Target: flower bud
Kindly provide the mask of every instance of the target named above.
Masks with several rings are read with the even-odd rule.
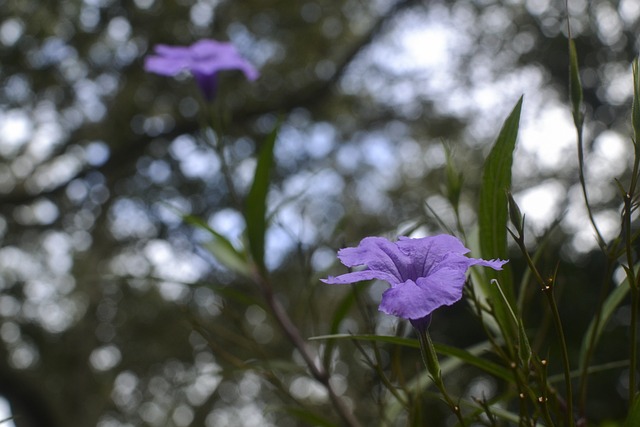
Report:
[[[524,218],[516,202],[511,193],[507,191],[508,202],[509,212],[510,219],[520,237],[524,234]]]

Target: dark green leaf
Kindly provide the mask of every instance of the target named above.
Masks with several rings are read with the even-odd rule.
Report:
[[[569,46],[570,68],[569,77],[570,95],[572,106],[572,113],[576,127],[582,126],[583,118],[582,110],[583,92],[580,78],[576,47],[573,39],[569,39]]]
[[[434,344],[437,353],[458,359],[469,364],[477,367],[488,373],[505,380],[510,381],[512,376],[509,370],[485,359],[479,357],[464,349],[461,349],[441,344]],[[312,340],[343,339],[352,339],[388,343],[415,348],[419,348],[419,342],[415,339],[391,336],[367,335],[333,334],[335,335],[327,335],[308,338]]]
[[[238,251],[226,237],[217,232],[212,228],[201,218],[191,215],[183,215],[182,218],[187,223],[207,231],[212,235],[212,240],[203,245],[218,261],[226,267],[246,277],[250,276],[250,268],[246,253]]]
[[[580,351],[579,362],[580,369],[582,370],[587,360],[589,349],[596,346],[606,325],[617,308],[629,292],[630,288],[626,279],[622,283],[615,288],[609,295],[602,306],[596,329],[596,316],[592,319],[583,337],[582,343]]]
[[[636,395],[631,406],[626,420],[625,419],[624,427],[635,427],[640,426],[640,394],[636,394]]]
[[[507,259],[507,231],[508,209],[507,193],[511,185],[511,172],[513,156],[517,138],[523,97],[521,97],[504,123],[497,139],[484,165],[479,210],[479,239],[481,254],[484,259]],[[486,295],[494,304],[497,320],[507,329],[510,325],[508,308],[498,294],[498,289],[487,281],[481,284]],[[498,280],[509,304],[514,307],[514,296],[510,266],[506,264],[503,271],[486,270],[487,276]]]
[[[640,143],[639,139],[640,137],[640,80],[638,66],[638,57],[633,61],[632,66],[634,89],[634,95],[632,105],[632,123],[634,131],[635,142],[636,144]]]
[[[260,148],[258,159],[253,182],[246,200],[245,215],[249,244],[249,249],[255,263],[262,271],[265,268],[264,259],[265,235],[267,226],[266,223],[266,201],[270,180],[270,175],[273,163],[273,151],[279,128],[278,124],[269,135]]]
[[[340,325],[349,312],[356,300],[357,292],[357,287],[353,287],[351,292],[348,293],[336,308],[331,321],[330,334],[337,334]],[[326,344],[324,366],[328,366],[331,358],[334,345],[334,340],[328,340]]]
[[[440,344],[435,344],[436,351],[443,355],[459,359],[488,373],[496,377],[512,382],[513,376],[509,370],[497,364],[477,356],[464,349],[461,349]]]
[[[307,409],[299,407],[284,407],[285,411],[294,416],[305,423],[305,425],[311,426],[324,427],[336,427],[337,425],[329,420],[318,415],[314,413]]]
[[[368,341],[377,342],[388,343],[410,347],[419,349],[419,342],[415,339],[391,336],[373,335],[368,335],[366,334],[362,335],[340,334],[333,334],[331,335],[326,335],[311,337],[308,339],[311,340],[344,339],[351,339]]]

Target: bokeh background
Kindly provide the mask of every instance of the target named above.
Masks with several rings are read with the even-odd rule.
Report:
[[[206,37],[231,41],[262,73],[254,83],[233,72],[222,75],[217,105],[227,117],[225,156],[242,195],[253,178],[256,148],[280,117],[282,124],[276,148],[276,168],[269,198],[271,221],[267,237],[267,262],[285,306],[305,337],[327,333],[336,304],[351,290],[320,285],[318,279],[339,270],[334,252],[369,235],[427,234],[442,231],[433,211],[454,227],[452,211],[442,192],[447,146],[465,179],[461,203],[462,222],[472,236],[482,163],[505,118],[522,93],[525,101],[515,162],[513,192],[527,218],[532,248],[553,222],[559,219],[540,263],[550,272],[560,263],[562,313],[571,345],[576,347],[590,318],[605,271],[578,187],[575,134],[568,105],[567,8],[560,0],[400,0],[396,1],[324,0],[60,0],[0,0],[0,402],[9,427],[118,426],[309,426],[281,407],[298,403],[331,415],[323,390],[306,374],[299,357],[279,332],[252,285],[223,267],[207,250],[208,234],[182,221],[174,208],[196,215],[240,246],[244,227],[239,204],[230,197],[216,152],[202,140],[203,111],[195,85],[188,76],[172,79],[144,73],[141,61],[156,43],[185,45]],[[586,102],[587,180],[598,223],[608,239],[618,234],[620,200],[613,178],[626,179],[631,156],[629,109],[632,92],[631,61],[638,53],[640,5],[636,0],[568,0],[568,8],[580,62]],[[353,342],[340,343],[332,370],[336,387],[365,425],[406,425],[406,415],[383,421],[378,416],[383,390]],[[376,311],[381,285],[362,286],[352,313],[338,326],[341,332],[411,335],[405,324]],[[435,341],[466,347],[481,339],[481,329],[464,303],[439,311],[431,328]],[[597,423],[624,417],[626,389],[623,368],[595,378],[590,417]],[[595,361],[619,360],[625,349],[629,307],[623,303],[613,318]],[[459,394],[496,393],[500,385],[470,369],[459,370]],[[402,360],[409,376],[420,372],[417,350],[381,346],[381,361]],[[433,425],[446,422],[446,409],[434,400],[424,400]],[[534,326],[543,316],[534,304],[526,314]],[[516,276],[522,271],[515,252],[512,258]]]

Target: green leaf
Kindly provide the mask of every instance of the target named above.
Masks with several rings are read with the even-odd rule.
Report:
[[[572,113],[576,127],[582,126],[583,118],[582,110],[583,92],[580,78],[576,47],[573,39],[569,39],[569,50],[570,64],[569,77],[570,95],[572,106]]]
[[[476,356],[480,353],[489,349],[489,347],[481,346],[474,346],[472,351],[467,350],[440,344],[434,344],[437,353],[457,359],[461,361],[477,367],[486,372],[507,381],[511,381],[513,377],[509,370],[497,364]],[[416,339],[392,336],[368,335],[335,334],[312,337],[308,340],[347,339],[395,344],[418,349],[420,344]]]
[[[634,131],[635,142],[636,146],[639,142],[640,134],[640,80],[638,66],[638,57],[632,62],[632,67],[634,90],[634,95],[632,105],[632,123]]]
[[[441,344],[434,344],[437,353],[458,359],[480,369],[489,374],[507,381],[513,381],[513,376],[509,370],[495,363],[477,356],[466,350],[448,346]]]
[[[294,416],[305,423],[305,425],[323,427],[336,427],[337,425],[329,420],[314,413],[304,408],[297,407],[293,407],[289,406],[284,408],[285,411]]]
[[[266,215],[267,208],[266,203],[270,180],[270,175],[273,164],[273,152],[279,129],[279,123],[268,136],[260,148],[253,183],[246,200],[245,211],[245,218],[247,225],[247,229],[249,244],[249,249],[255,263],[261,270],[265,269],[264,259],[265,235],[267,226]]]
[[[583,337],[579,358],[579,366],[582,371],[587,360],[589,349],[596,346],[606,325],[616,309],[628,294],[630,287],[626,279],[616,287],[609,295],[602,306],[600,313],[600,318],[596,328],[596,316],[592,319]]]
[[[526,333],[522,319],[518,318],[518,352],[520,360],[522,366],[527,367],[529,366],[531,361],[532,355],[532,351],[528,337]]]
[[[626,421],[625,419],[624,427],[633,427],[640,426],[640,394],[636,394],[636,395],[631,406]]]
[[[374,335],[364,334],[360,335],[342,334],[332,334],[330,335],[324,335],[307,338],[310,340],[344,339],[354,340],[361,340],[375,342],[388,343],[410,347],[419,349],[419,343],[416,339],[399,337],[394,336]]]
[[[351,308],[355,303],[357,298],[357,294],[359,287],[352,287],[352,291],[348,293],[338,305],[334,312],[331,322],[330,330],[330,334],[337,334],[339,326],[349,313]],[[335,340],[329,339],[326,344],[324,355],[324,366],[329,366],[332,356]]]
[[[182,218],[187,223],[207,231],[212,235],[212,240],[203,245],[219,262],[229,269],[246,277],[250,277],[250,268],[246,253],[242,252],[235,248],[231,242],[224,236],[217,232],[212,228],[201,218],[191,215],[183,215]]]
[[[513,156],[517,138],[523,97],[521,97],[504,123],[497,139],[484,165],[479,209],[479,239],[482,258],[487,259],[507,259],[507,234],[508,206],[507,193],[511,185],[511,172]],[[505,328],[511,331],[508,309],[498,293],[497,287],[490,284],[488,280],[481,284],[484,292],[494,305],[498,322]],[[501,286],[507,300],[514,307],[514,296],[510,266],[506,264],[503,271],[486,270],[486,275],[489,279],[493,278],[497,279]]]
[[[452,356],[441,361],[440,365],[443,377],[457,370],[465,361],[463,358],[470,360],[473,358],[478,358],[479,355],[491,350],[491,344],[486,341],[462,350],[435,344],[436,351],[446,354],[451,352]],[[425,371],[409,381],[406,388],[408,393],[415,392],[418,390],[426,390],[432,383],[429,373]],[[386,417],[392,419],[398,416],[403,407],[397,399],[389,397],[386,402],[383,411]],[[515,422],[519,421],[517,415],[509,413],[498,408],[492,406],[491,410],[498,416]],[[487,361],[482,361],[498,367],[494,374],[513,383],[512,375],[506,369]],[[471,407],[478,408],[476,404],[460,399],[460,404],[464,404]],[[460,355],[462,358],[457,357],[452,353],[455,351],[462,351],[467,355]],[[414,347],[418,347],[418,342],[414,341]]]

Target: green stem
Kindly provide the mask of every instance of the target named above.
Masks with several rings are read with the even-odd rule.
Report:
[[[601,248],[605,248],[605,242],[603,237],[596,224],[589,200],[586,185],[584,170],[584,164],[583,133],[581,124],[576,123],[578,146],[579,177],[583,195],[589,218],[597,237],[598,243]]]
[[[529,268],[540,285],[542,290],[546,297],[552,312],[552,316],[560,344],[562,356],[566,392],[567,396],[567,417],[566,415],[567,426],[574,427],[573,404],[573,397],[571,379],[571,372],[567,346],[560,316],[552,287],[554,283],[552,278],[549,283],[545,282],[535,265],[530,255],[525,246],[524,239],[513,236],[516,242],[524,256]]]
[[[445,401],[457,418],[461,426],[467,426],[461,412],[460,406],[455,403],[448,393],[444,384],[435,348],[428,332],[425,327],[422,329],[416,329],[418,334],[423,361],[427,369],[431,375],[434,383],[442,395]]]
[[[543,289],[551,309],[559,340],[562,355],[566,393],[567,413],[567,426],[571,427],[574,426],[573,403],[573,397],[571,379],[571,372],[567,347],[564,333],[557,305],[555,299],[552,287],[551,285],[546,285]]]
[[[630,284],[631,288],[631,314],[629,358],[630,362],[629,373],[629,405],[633,402],[636,391],[637,351],[637,330],[638,308],[638,292],[637,283]]]
[[[202,131],[205,140],[214,150],[220,160],[221,171],[229,192],[232,201],[235,207],[241,210],[242,204],[241,199],[237,193],[233,179],[233,175],[225,154],[225,146],[223,139],[225,125],[221,114],[216,106],[206,103],[205,107],[206,115],[210,119],[210,124],[203,126]]]
[[[632,193],[635,189],[636,176],[638,161],[637,154],[634,163],[634,172],[630,189],[630,193],[625,194],[624,201],[623,229],[625,229],[625,249],[627,260],[627,266],[626,271],[631,293],[631,313],[630,336],[630,343],[629,356],[630,360],[629,379],[629,405],[633,402],[636,391],[637,333],[638,305],[639,296],[637,278],[635,272],[634,266],[632,242],[631,219],[632,201]]]
[[[547,423],[547,427],[554,427],[554,423],[549,412],[548,401],[548,387],[547,366],[548,364],[546,360],[535,361],[534,366],[536,371],[539,377],[539,382],[541,389],[541,395],[538,399],[538,403],[541,409],[543,417]]]

